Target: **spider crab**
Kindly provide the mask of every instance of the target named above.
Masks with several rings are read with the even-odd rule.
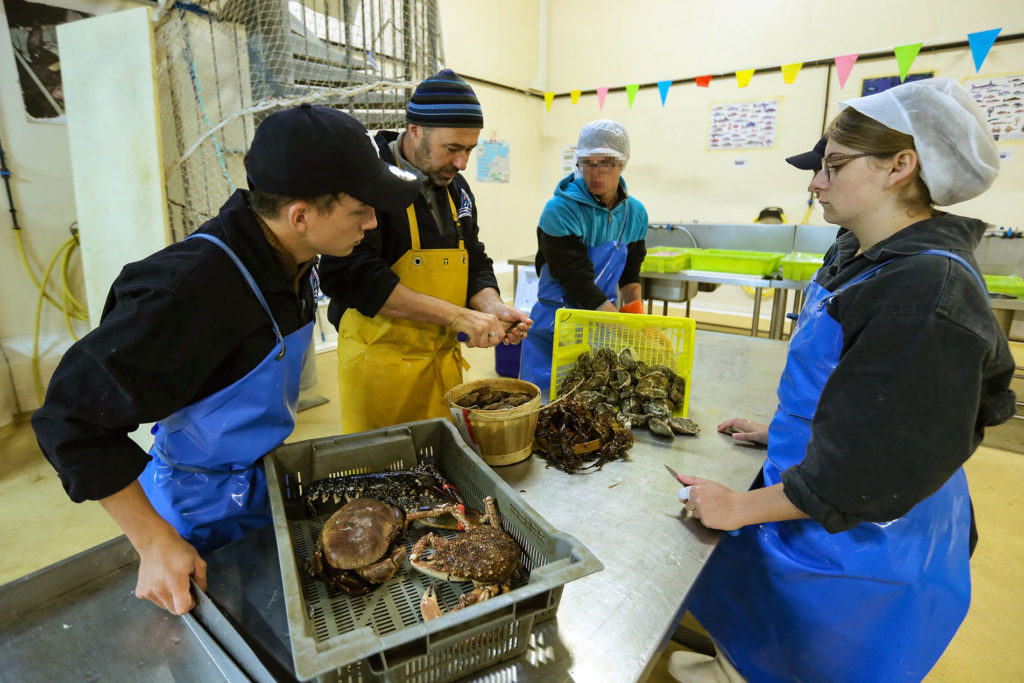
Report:
[[[435,509],[410,513],[408,520],[450,514],[458,520],[466,531],[451,539],[446,539],[431,532],[417,541],[409,555],[411,565],[422,573],[442,580],[459,582],[472,581],[475,589],[460,597],[454,611],[510,591],[510,578],[519,568],[521,551],[516,542],[501,530],[493,497],[488,497],[484,499],[486,513],[476,525],[470,521],[458,505],[446,505]],[[442,615],[432,585],[421,598],[421,613],[425,621]],[[423,557],[428,547],[434,551],[428,560]]]

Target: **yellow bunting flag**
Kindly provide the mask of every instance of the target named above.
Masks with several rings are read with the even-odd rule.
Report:
[[[895,47],[894,52],[898,63],[900,80],[902,82],[907,78],[912,65],[922,46],[922,43],[910,44]]]
[[[571,104],[577,104],[581,95],[581,90],[570,90]]]
[[[781,69],[785,83],[790,84],[794,83],[796,77],[802,66],[802,63],[794,63],[792,64],[782,65]]]
[[[544,98],[547,112],[550,112],[552,103],[555,93],[553,92],[544,92]]]
[[[625,86],[626,91],[628,100],[628,108],[631,109],[633,105],[634,100],[640,86],[639,84],[633,84]]]
[[[737,71],[736,76],[738,87],[743,88],[748,86],[753,75],[756,69],[749,69],[747,70]]]

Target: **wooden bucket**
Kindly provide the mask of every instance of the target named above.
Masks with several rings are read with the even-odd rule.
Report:
[[[488,465],[497,466],[514,464],[529,457],[533,448],[533,439],[541,404],[541,391],[536,385],[522,380],[509,378],[495,378],[471,381],[458,385],[450,390],[445,397],[453,419],[464,439]],[[510,392],[525,392],[532,395],[531,399],[523,405],[504,410],[465,409],[455,403],[466,395],[483,387]]]

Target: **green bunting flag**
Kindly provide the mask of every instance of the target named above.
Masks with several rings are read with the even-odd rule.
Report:
[[[912,65],[922,46],[922,42],[895,47],[894,51],[898,64],[900,81],[903,82],[909,73]]]
[[[635,97],[640,86],[639,84],[633,84],[625,86],[626,91],[628,100],[628,106],[630,110],[632,108]]]

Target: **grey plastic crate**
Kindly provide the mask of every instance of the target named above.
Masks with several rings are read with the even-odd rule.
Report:
[[[522,654],[528,645],[533,625],[555,615],[565,583],[603,569],[601,562],[575,538],[555,530],[528,505],[464,443],[449,420],[433,419],[362,433],[286,444],[270,452],[264,459],[281,570],[295,672],[300,678],[324,681],[450,681]],[[301,496],[305,485],[323,477],[410,468],[429,456],[463,496],[468,507],[481,510],[484,496],[495,497],[502,528],[523,548],[522,567],[511,592],[455,612],[447,612],[473,584],[443,583],[419,573],[407,563],[395,577],[365,596],[350,596],[329,589],[321,581],[308,577],[302,566],[311,557],[323,518],[313,520]],[[419,612],[420,597],[434,583],[445,616],[424,624]],[[405,540],[407,550],[427,531],[411,526]],[[441,531],[450,538],[459,532]]]

